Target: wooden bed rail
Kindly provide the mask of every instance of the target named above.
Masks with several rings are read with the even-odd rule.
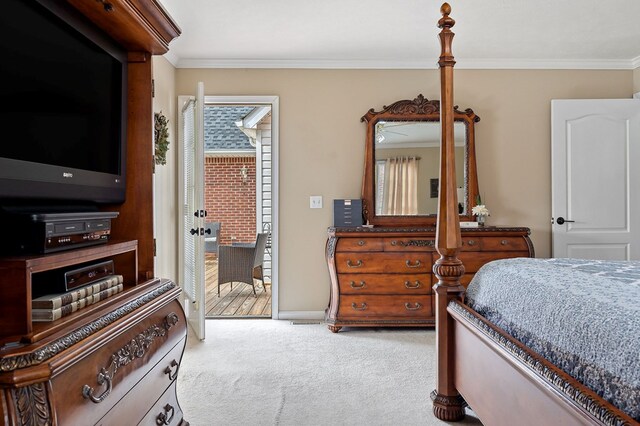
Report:
[[[450,300],[456,299],[463,300],[464,288],[459,281],[464,272],[464,266],[458,258],[458,254],[462,246],[458,211],[454,136],[453,69],[455,62],[451,47],[454,34],[451,29],[456,23],[450,16],[451,8],[448,3],[444,3],[441,8],[442,17],[438,22],[441,50],[439,62],[441,81],[441,99],[440,103],[441,125],[441,145],[438,212],[436,234],[436,248],[441,257],[433,265],[433,271],[438,280],[434,287],[435,297],[437,369],[436,378],[436,388],[431,395],[434,415],[441,420],[448,421],[461,420],[465,415],[464,408],[466,404],[455,388],[454,377],[454,354],[453,321],[446,311]]]

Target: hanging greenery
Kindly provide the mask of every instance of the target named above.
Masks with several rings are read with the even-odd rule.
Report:
[[[155,163],[158,165],[166,165],[166,156],[169,144],[168,119],[160,112],[158,113],[154,113],[154,127],[155,149]]]

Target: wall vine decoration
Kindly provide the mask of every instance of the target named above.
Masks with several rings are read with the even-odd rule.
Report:
[[[155,165],[166,165],[166,159],[169,143],[168,119],[161,112],[157,113],[154,113],[154,130],[155,152]]]

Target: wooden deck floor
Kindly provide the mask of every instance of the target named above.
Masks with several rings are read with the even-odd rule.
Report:
[[[242,283],[235,283],[232,291],[230,283],[223,284],[220,288],[220,298],[217,294],[217,258],[208,254],[205,260],[205,279],[206,287],[205,291],[206,309],[206,318],[251,318],[264,317],[271,318],[271,286],[269,283],[263,287],[259,280],[255,280],[256,286],[257,298],[253,295],[252,286]]]

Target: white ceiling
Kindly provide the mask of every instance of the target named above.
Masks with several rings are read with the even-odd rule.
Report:
[[[304,68],[435,68],[440,48],[437,39],[441,0],[159,0],[182,29],[182,35],[171,43],[167,58],[177,67]],[[453,49],[458,68],[525,68],[632,69],[640,66],[640,0],[451,0],[452,16],[456,21]]]

